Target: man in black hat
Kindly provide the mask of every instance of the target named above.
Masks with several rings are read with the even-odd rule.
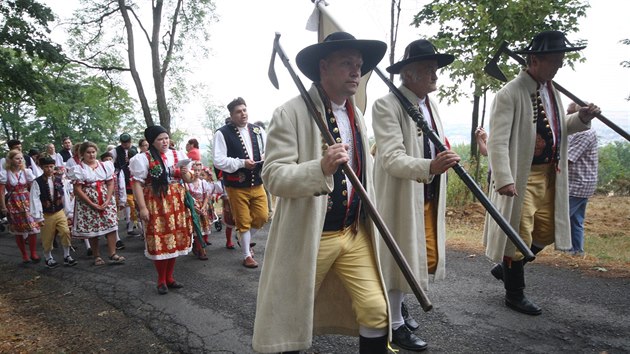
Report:
[[[130,134],[126,133],[122,133],[119,138],[121,144],[109,152],[112,155],[117,176],[124,179],[126,194],[126,200],[121,200],[125,209],[125,217],[128,235],[138,235],[138,232],[134,228],[138,221],[134,200],[132,186],[130,179],[129,162],[131,158],[137,154],[137,148],[132,145],[132,140]],[[124,244],[119,240],[117,243],[117,249],[124,249]],[[122,170],[123,176],[119,175]]]
[[[389,94],[375,101],[372,112],[376,144],[374,183],[376,187],[376,203],[379,211],[415,275],[422,283],[423,287],[427,287],[429,274],[433,274],[435,280],[445,278],[445,213],[446,191],[446,171],[460,160],[459,155],[449,150],[440,153],[422,132],[413,120],[409,118],[407,112],[393,93]],[[428,97],[429,93],[437,90],[437,70],[453,62],[455,58],[449,54],[438,53],[430,41],[421,39],[412,42],[407,46],[402,60],[387,68],[388,73],[400,74],[402,84],[399,88],[402,94],[418,107],[429,125],[445,144],[445,137],[436,102]],[[406,293],[413,293],[392,255],[383,251],[380,257],[392,315],[392,342],[403,349],[414,351],[421,351],[427,349],[427,344],[412,332],[419,326],[408,314],[403,302]],[[382,240],[381,248],[387,247]]]
[[[358,89],[360,78],[376,66],[387,50],[384,42],[369,40],[358,40],[348,33],[337,32],[330,35],[321,43],[309,46],[298,53],[296,61],[302,73],[314,82],[308,93],[337,144],[329,146],[325,143],[302,98],[297,96],[276,109],[271,120],[263,176],[264,182],[270,193],[277,196],[277,206],[270,230],[259,286],[252,348],[259,352],[297,351],[310,347],[313,333],[330,333],[360,335],[360,353],[386,353],[389,325],[386,295],[378,261],[378,244],[372,223],[361,210],[361,201],[339,165],[346,163],[355,171],[369,195],[373,196],[372,165],[369,155],[368,135],[362,114],[351,99]]]
[[[498,92],[493,102],[490,114],[490,135],[487,146],[489,162],[492,167],[490,194],[490,199],[535,254],[539,252],[546,246],[555,243],[555,248],[561,250],[571,249],[568,203],[567,135],[590,128],[590,120],[600,111],[593,103],[565,117],[561,97],[553,86],[552,79],[561,67],[566,52],[581,50],[584,46],[574,47],[561,31],[546,31],[538,34],[526,49],[516,52],[527,56],[527,68]],[[487,215],[484,230],[484,243],[486,247],[486,256],[499,263],[491,270],[493,276],[505,283],[505,304],[510,308],[529,315],[539,315],[543,310],[524,296],[524,257],[507,238],[493,219]]]

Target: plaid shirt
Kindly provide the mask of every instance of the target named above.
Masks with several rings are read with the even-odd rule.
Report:
[[[598,148],[596,132],[591,129],[568,136],[568,162],[569,195],[575,197],[588,198],[594,193],[597,184],[598,170]]]

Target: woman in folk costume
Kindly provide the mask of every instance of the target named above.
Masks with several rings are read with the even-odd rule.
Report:
[[[98,148],[95,143],[87,141],[81,144],[79,151],[82,161],[68,170],[68,176],[73,183],[75,199],[75,210],[72,231],[72,236],[76,238],[88,239],[94,258],[94,265],[99,266],[106,264],[100,256],[99,243],[99,237],[104,235],[106,238],[110,264],[121,264],[125,262],[125,258],[116,254],[116,235],[118,228],[117,210],[114,195],[114,167],[111,161],[102,162],[97,159]]]
[[[195,161],[193,164],[193,179],[187,186],[194,200],[194,207],[199,217],[199,221],[204,244],[203,246],[199,239],[193,237],[193,253],[201,260],[208,260],[208,258],[204,246],[210,244],[207,237],[211,234],[212,220],[208,214],[208,206],[212,197],[212,190],[210,184],[205,180],[201,178],[203,166],[200,161]]]
[[[9,228],[9,232],[14,235],[24,263],[32,262],[37,264],[40,260],[36,248],[37,240],[36,236],[40,231],[40,227],[30,213],[30,186],[35,178],[33,172],[25,167],[24,157],[21,151],[17,150],[11,150],[7,155],[4,169],[0,169],[0,196],[4,196],[0,201],[0,211],[7,216]],[[27,239],[30,251],[30,259],[26,249],[26,241]]]
[[[181,182],[191,183],[193,177],[186,166],[180,166],[179,162],[187,159],[185,152],[169,149],[169,136],[165,128],[158,126],[149,126],[144,133],[145,137],[149,143],[149,151],[135,155],[130,161],[129,165],[132,178],[132,186],[136,203],[140,212],[140,218],[145,224],[145,256],[153,261],[158,274],[157,288],[160,295],[168,293],[168,289],[180,288],[184,286],[175,280],[173,275],[176,257],[188,254],[192,248],[192,241],[193,225],[190,210],[185,206],[186,188]]]

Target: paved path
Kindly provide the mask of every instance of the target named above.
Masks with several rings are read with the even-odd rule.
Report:
[[[543,308],[543,315],[535,317],[521,315],[503,306],[502,285],[488,274],[490,263],[483,257],[452,251],[447,254],[447,280],[430,285],[429,296],[435,309],[424,314],[414,298],[409,297],[407,302],[413,314],[422,324],[418,334],[429,343],[428,353],[515,352],[540,353],[617,353],[630,352],[630,280],[587,277],[575,271],[528,263],[526,271],[528,282],[527,294]],[[94,267],[81,244],[76,242],[79,265],[71,268],[46,269],[42,264],[26,266],[40,274],[40,281],[59,281],[95,295],[94,301],[104,301],[121,311],[133,322],[142,324],[174,351],[188,353],[251,353],[251,339],[255,310],[255,301],[260,268],[252,270],[240,266],[240,251],[224,249],[224,235],[214,234],[208,250],[209,261],[199,261],[192,256],[178,258],[175,275],[186,287],[163,296],[158,295],[155,288],[155,271],[151,262],[143,256],[143,241],[139,238],[123,238],[128,248],[119,253],[127,258],[126,265]],[[320,336],[307,353],[358,353],[356,338],[336,336]],[[24,272],[13,237],[0,233],[0,262]],[[256,237],[256,258],[260,261],[263,257],[267,233],[266,227]],[[56,259],[60,258],[60,250],[55,250]]]

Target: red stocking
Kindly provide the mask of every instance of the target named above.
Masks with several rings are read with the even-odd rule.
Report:
[[[226,227],[226,247],[233,247],[232,238],[232,228],[230,227]]]
[[[37,254],[37,239],[36,234],[29,234],[28,239],[29,247],[31,255],[31,259],[34,261],[39,260],[39,256]]]
[[[27,253],[24,239],[22,235],[15,235],[15,240],[18,247],[22,255],[23,261],[29,261],[29,258]]]
[[[158,286],[162,284],[166,284],[166,273],[168,260],[155,260],[154,263],[156,270],[158,274]]]
[[[210,244],[208,240],[208,235],[203,235],[203,239],[205,243],[206,244]]]
[[[166,282],[167,284],[171,284],[175,282],[173,275],[176,259],[175,257],[167,260],[166,259],[167,264],[166,269]]]

